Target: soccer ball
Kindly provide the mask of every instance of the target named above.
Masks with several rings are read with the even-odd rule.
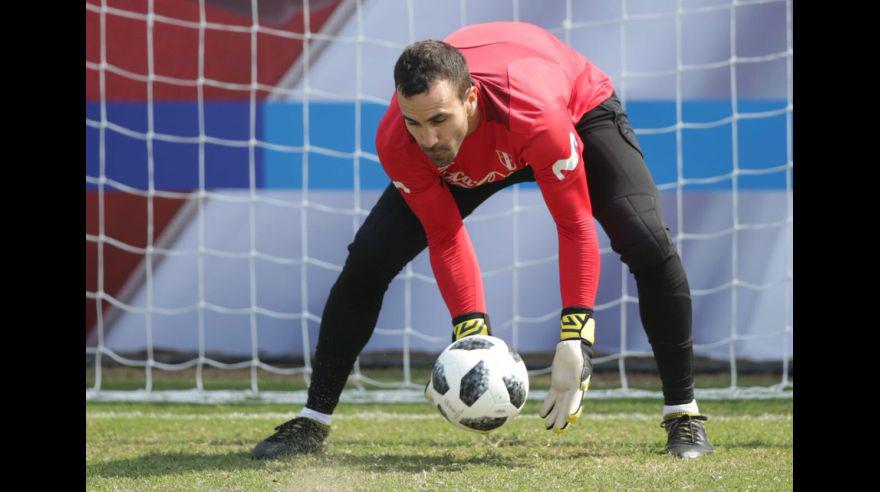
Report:
[[[456,341],[441,352],[433,367],[431,378],[426,387],[425,395],[450,423],[467,430],[484,433],[500,427],[518,414],[522,408],[527,397],[529,385],[527,370],[520,356],[509,349],[504,341],[495,337],[483,335],[473,335]]]

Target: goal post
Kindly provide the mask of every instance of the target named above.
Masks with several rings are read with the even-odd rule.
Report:
[[[197,2],[86,0],[87,275],[86,310],[87,399],[91,401],[270,402],[304,403],[324,301],[344,261],[347,246],[389,180],[382,171],[374,146],[375,130],[391,98],[393,62],[407,44],[423,38],[441,39],[464,24],[513,19],[541,25],[574,47],[610,75],[631,120],[661,194],[663,211],[691,282],[694,314],[694,349],[698,370],[728,374],[722,386],[696,389],[697,398],[775,398],[792,396],[792,227],[792,8],[790,0],[709,0],[561,2],[514,0],[445,2],[344,0],[304,0],[294,6],[268,0],[201,0]],[[465,221],[479,257],[494,334],[522,354],[532,377],[546,377],[558,333],[559,290],[555,227],[536,186],[522,183],[497,193]],[[387,293],[374,335],[356,364],[342,402],[423,401],[424,370],[449,341],[450,324],[425,252],[396,276]],[[602,268],[596,308],[596,369],[614,383],[589,391],[589,398],[661,397],[659,390],[642,388],[640,375],[656,370],[640,320],[635,283],[599,226]],[[219,390],[212,376],[244,373],[245,384]],[[773,379],[756,386],[749,375],[754,371],[771,372]],[[394,377],[373,376],[369,367],[395,367]],[[112,385],[106,375],[124,368],[126,381]],[[154,383],[168,374],[184,375],[169,386]],[[547,392],[535,388],[528,397],[539,400]]]

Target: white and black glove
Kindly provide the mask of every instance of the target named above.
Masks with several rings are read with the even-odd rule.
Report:
[[[552,367],[551,386],[547,396],[543,402],[540,411],[540,416],[545,419],[545,429],[560,433],[566,429],[569,423],[576,422],[580,416],[583,396],[588,389],[592,373],[592,362],[595,327],[592,310],[585,308],[567,308],[562,311],[561,322],[561,340],[557,345]]]

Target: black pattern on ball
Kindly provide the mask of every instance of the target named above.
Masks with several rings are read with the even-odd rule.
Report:
[[[504,376],[503,380],[507,389],[510,401],[513,406],[517,408],[521,407],[526,397],[526,391],[523,382],[518,378],[514,376]]]
[[[510,355],[516,363],[518,363],[522,361],[522,359],[520,355],[516,352],[512,351],[510,351]]]
[[[432,384],[435,392],[442,395],[449,391],[449,386],[446,379],[443,366],[440,364],[435,364],[432,373]]]
[[[465,374],[461,379],[459,397],[461,401],[470,407],[487,391],[489,384],[490,371],[484,361],[481,361]]]
[[[489,431],[497,428],[506,423],[507,417],[500,417],[496,418],[490,417],[483,417],[481,418],[476,418],[470,419],[466,418],[461,420],[460,424],[471,429],[482,431]]]
[[[488,349],[494,346],[494,345],[491,341],[479,338],[470,337],[466,337],[453,345],[449,350],[469,350]]]

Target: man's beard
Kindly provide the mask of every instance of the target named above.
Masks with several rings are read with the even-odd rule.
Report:
[[[426,156],[436,165],[439,167],[444,167],[452,163],[456,155],[449,149],[445,149],[438,154],[440,155],[426,152]]]
[[[454,142],[452,145],[445,145],[431,149],[427,149],[423,147],[420,147],[427,157],[438,167],[443,167],[451,165],[458,153],[458,149],[453,151]],[[460,142],[464,139],[464,133],[462,133],[457,141]],[[460,147],[460,143],[456,147]]]

